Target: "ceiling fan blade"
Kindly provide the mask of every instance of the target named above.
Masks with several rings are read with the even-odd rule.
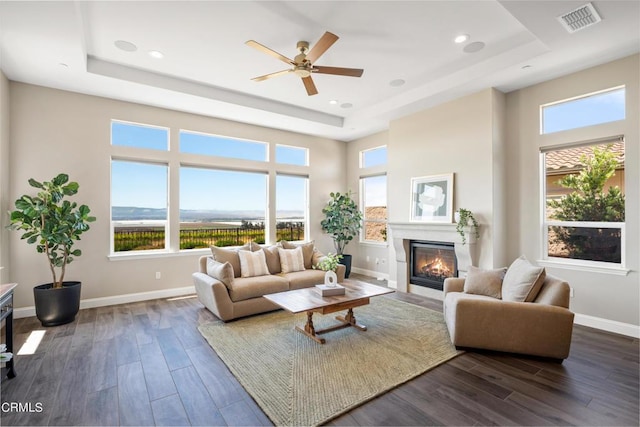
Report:
[[[318,42],[314,45],[306,56],[306,59],[311,63],[313,63],[331,47],[339,38],[339,37],[334,34],[329,32],[325,32]]]
[[[309,96],[310,96],[314,95],[318,93],[317,89],[311,77],[309,76],[310,77],[306,77],[302,78],[305,88]]]
[[[359,69],[336,67],[318,66],[314,66],[312,71],[321,74],[329,74],[346,76],[357,77],[361,77],[363,73],[364,69]]]
[[[253,40],[248,40],[245,44],[270,55],[290,65],[294,65],[294,61],[275,51]]]
[[[257,82],[262,81],[291,72],[293,71],[289,69],[286,70],[284,70],[276,72],[261,76],[255,77],[250,80],[252,80]]]

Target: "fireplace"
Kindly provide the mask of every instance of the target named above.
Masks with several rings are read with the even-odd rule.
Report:
[[[447,277],[458,277],[458,271],[457,260],[454,247],[454,243],[423,241],[416,241],[412,240],[410,243],[410,283],[417,285],[442,290],[444,281]]]

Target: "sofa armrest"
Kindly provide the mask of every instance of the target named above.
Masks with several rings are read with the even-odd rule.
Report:
[[[463,292],[464,286],[465,278],[445,278],[443,288],[444,296],[450,292]]]
[[[338,264],[336,271],[337,279],[338,283],[340,283],[344,282],[345,278],[346,270],[346,266],[342,265],[343,264]]]
[[[233,313],[233,303],[230,298],[226,287],[223,283],[212,277],[200,272],[192,273],[192,276],[198,298],[203,305],[219,318],[225,322],[234,318]]]
[[[445,300],[446,320],[452,340],[455,346],[480,348],[563,359],[568,357],[571,342],[574,314],[566,308],[534,303],[509,302],[500,300],[467,298],[451,293]]]

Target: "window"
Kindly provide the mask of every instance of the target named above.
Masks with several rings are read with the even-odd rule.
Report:
[[[625,119],[625,87],[617,87],[571,99],[552,103],[541,106],[541,133],[545,134],[610,122]]]
[[[252,241],[261,244],[265,243],[266,185],[267,174],[259,173],[188,167],[182,166],[180,170],[180,249],[206,248],[212,245],[219,246],[238,246]]]
[[[186,131],[180,131],[180,153],[187,153],[211,156],[216,156],[247,160],[262,161],[267,161],[267,145],[263,142],[250,141],[237,139],[233,138]]]
[[[577,145],[543,150],[541,157],[545,173],[544,187],[545,207],[543,228],[546,251],[544,258],[585,265],[617,266],[624,268],[625,262],[625,201],[624,164],[625,152],[624,141],[621,137],[584,145]]]
[[[152,250],[162,250],[168,247],[166,230],[167,224],[167,195],[168,167],[164,164],[158,164],[117,160],[112,160],[111,169],[111,196],[112,252]]]
[[[169,136],[168,129],[154,126],[134,124],[116,121],[112,121],[111,126],[111,137],[112,145],[134,147],[139,148],[159,150],[168,150],[168,146]]]
[[[281,145],[276,145],[276,162],[278,163],[304,166],[308,166],[308,149]]]
[[[304,177],[278,174],[276,178],[276,241],[284,240],[299,241],[305,240],[305,228],[307,220],[307,210],[308,178]]]
[[[361,151],[360,162],[362,168],[366,168],[386,164],[387,162],[387,148],[388,147],[384,146],[379,147],[367,150]]]
[[[386,242],[387,236],[387,179],[386,175],[378,175],[369,177],[361,178],[360,182],[362,198],[361,203],[364,218],[363,225],[362,241],[369,242]]]

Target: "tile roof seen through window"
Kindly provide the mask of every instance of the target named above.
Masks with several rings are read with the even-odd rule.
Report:
[[[580,146],[582,147],[577,147],[547,152],[545,156],[546,167],[547,173],[555,173],[573,171],[581,169],[584,165],[580,163],[580,157],[584,154],[591,157],[593,152],[592,150],[594,146]],[[625,157],[624,142],[616,142],[611,145],[611,150],[616,153],[618,158],[619,168],[623,168]],[[602,147],[606,146],[608,144],[604,144],[599,146]]]

